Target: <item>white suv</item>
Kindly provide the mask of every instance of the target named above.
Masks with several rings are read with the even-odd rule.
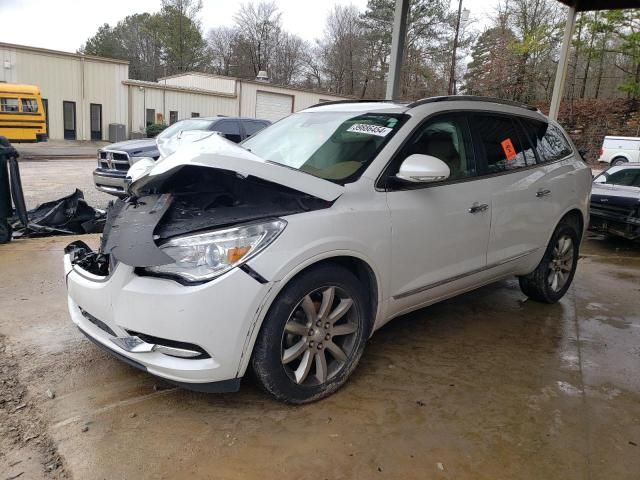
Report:
[[[598,160],[598,162],[615,166],[630,162],[640,162],[640,137],[629,137],[605,136]]]
[[[509,276],[518,275],[523,293],[535,300],[552,303],[564,296],[574,276],[581,239],[587,222],[592,175],[563,130],[536,110],[501,101],[471,97],[439,97],[406,104],[383,102],[336,102],[317,105],[283,119],[238,146],[215,134],[182,146],[157,163],[137,162],[128,197],[111,208],[99,252],[78,241],[66,248],[65,265],[71,318],[85,335],[126,362],[184,387],[204,391],[235,391],[250,363],[261,385],[276,398],[293,403],[311,402],[336,391],[354,370],[373,331],[400,315]]]

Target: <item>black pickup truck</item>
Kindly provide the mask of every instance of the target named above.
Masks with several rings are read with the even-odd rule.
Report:
[[[623,237],[632,240],[640,240],[640,163],[627,163],[622,165],[610,167],[595,178],[592,187],[590,222],[590,226],[592,230]]]
[[[125,176],[131,165],[141,158],[152,158],[156,161],[160,155],[155,138],[146,138],[115,143],[98,150],[98,166],[93,173],[94,183],[97,189],[103,192],[118,196],[125,196]],[[201,130],[206,131],[215,131],[229,140],[238,143],[272,123],[268,120],[234,117],[204,117],[186,119],[175,123],[162,132],[164,136],[177,134],[181,131]]]

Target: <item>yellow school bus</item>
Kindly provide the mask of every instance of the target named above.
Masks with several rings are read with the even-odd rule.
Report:
[[[24,142],[35,142],[46,141],[48,136],[46,120],[46,114],[38,87],[31,85],[0,83],[0,136],[4,136],[11,142],[19,143]]]

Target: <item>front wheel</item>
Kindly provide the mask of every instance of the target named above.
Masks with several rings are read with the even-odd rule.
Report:
[[[296,404],[308,403],[328,396],[342,386],[356,366],[363,352],[370,330],[369,308],[366,301],[367,295],[358,279],[349,271],[337,265],[323,265],[304,272],[290,282],[275,300],[264,321],[253,352],[252,365],[258,380],[263,388],[279,400]]]
[[[519,282],[522,292],[533,300],[545,303],[555,303],[562,298],[570,286],[574,277],[579,255],[579,238],[574,226],[567,223],[560,223],[556,229],[541,261],[535,270],[530,274],[519,277]]]

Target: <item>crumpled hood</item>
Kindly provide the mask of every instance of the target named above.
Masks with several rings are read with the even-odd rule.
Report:
[[[137,175],[130,187],[130,191],[135,193],[143,189],[145,185],[167,177],[184,166],[197,166],[234,172],[242,177],[255,177],[328,201],[332,201],[338,198],[344,191],[344,187],[331,182],[279,164],[267,161],[218,135],[210,136],[182,146],[172,154],[149,166],[149,170],[143,176]]]

